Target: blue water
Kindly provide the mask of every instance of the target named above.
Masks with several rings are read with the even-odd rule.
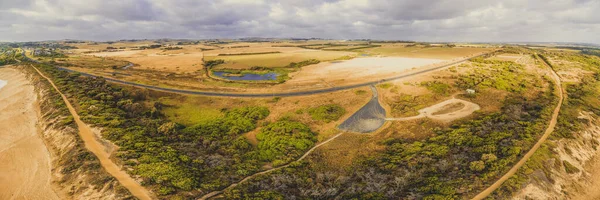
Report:
[[[215,71],[217,72],[213,72],[214,75],[228,80],[233,80],[237,81],[242,80],[256,81],[261,80],[276,80],[277,78],[277,74],[273,72],[271,72],[264,74],[244,74],[241,76],[223,76],[229,73],[225,72],[221,72]]]

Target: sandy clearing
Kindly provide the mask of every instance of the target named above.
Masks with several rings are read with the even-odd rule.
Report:
[[[136,181],[124,171],[115,163],[110,158],[111,154],[105,151],[105,146],[101,142],[96,139],[96,135],[90,127],[81,120],[78,114],[67,98],[59,89],[50,78],[47,77],[36,68],[33,68],[44,78],[49,81],[52,86],[58,91],[61,96],[78,127],[80,136],[83,141],[86,148],[96,156],[105,170],[122,184],[121,185],[129,190],[132,194],[134,196],[139,199],[146,200],[153,199],[150,192]]]
[[[43,141],[38,134],[41,130],[37,127],[39,118],[37,99],[33,85],[31,85],[24,74],[15,69],[9,68],[0,68],[0,79],[8,81],[2,81],[6,85],[0,91],[0,199],[60,199],[56,192],[52,190],[50,155]],[[2,84],[0,81],[0,89]]]
[[[418,111],[420,114],[415,116],[399,118],[386,118],[386,120],[391,121],[406,121],[418,119],[427,117],[433,120],[440,121],[445,123],[471,115],[474,112],[481,109],[479,105],[471,102],[459,99],[455,99],[453,98],[420,110]],[[443,111],[453,104],[459,104],[457,103],[465,105],[460,108],[460,109],[450,112],[442,114],[434,114],[438,112]]]

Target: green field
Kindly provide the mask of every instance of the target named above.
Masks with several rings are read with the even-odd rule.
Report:
[[[199,123],[203,123],[207,122],[223,117],[223,113],[219,109],[209,106],[202,106],[201,107],[202,103],[193,101],[187,101],[165,97],[159,99],[159,101],[166,106],[163,110],[164,114],[175,122],[188,126],[194,125]]]

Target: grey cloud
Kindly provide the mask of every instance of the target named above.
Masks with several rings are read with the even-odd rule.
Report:
[[[285,1],[265,0],[63,0],[22,0],[20,1],[0,1],[0,41],[19,41],[57,39],[81,39],[104,40],[139,38],[225,38],[254,36],[271,37],[318,37],[344,39],[362,38],[383,39],[399,39],[433,41],[564,41],[600,43],[600,16],[594,12],[600,9],[600,3],[596,0],[504,0],[500,1],[484,0],[475,1],[467,0],[292,0]]]

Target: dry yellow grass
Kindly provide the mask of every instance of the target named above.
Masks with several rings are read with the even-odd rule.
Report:
[[[280,47],[282,48],[274,48],[273,51],[281,51],[281,53],[273,54],[248,55],[230,56],[207,56],[206,60],[224,59],[227,63],[217,67],[219,68],[242,69],[247,69],[255,66],[272,67],[284,67],[293,62],[299,62],[312,59],[316,59],[322,61],[327,61],[346,56],[353,56],[357,54],[352,52],[332,51],[309,50],[303,49],[288,50],[291,48]],[[281,49],[288,49],[284,50]]]
[[[381,47],[362,50],[367,54],[387,56],[395,56],[417,58],[422,58],[449,59],[453,59],[470,56],[476,54],[491,50],[488,48],[460,47],[451,48],[445,47],[422,47],[416,46],[408,47],[402,44],[395,44],[391,45],[384,45]]]

